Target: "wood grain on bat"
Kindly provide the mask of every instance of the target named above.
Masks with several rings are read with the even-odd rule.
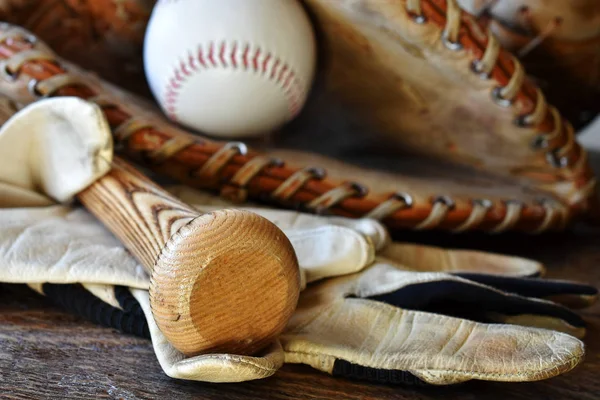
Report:
[[[110,228],[113,232],[145,266],[151,272],[158,257],[167,242],[176,231],[199,215],[187,205],[170,196],[164,196],[164,190],[156,186],[120,159],[115,158],[114,167],[109,173],[96,183],[80,193],[78,197],[88,210],[102,220],[110,221]]]

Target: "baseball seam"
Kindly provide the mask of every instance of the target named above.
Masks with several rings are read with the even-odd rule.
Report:
[[[212,41],[204,45],[199,45],[196,51],[189,51],[185,58],[180,59],[167,82],[165,93],[165,109],[168,116],[177,122],[177,103],[182,89],[185,85],[186,80],[201,72],[213,69],[228,69],[241,70],[258,74],[277,85],[283,92],[287,100],[289,119],[297,115],[301,108],[305,92],[303,85],[295,70],[284,60],[259,46],[254,48],[249,44],[240,45],[238,41],[216,43]]]

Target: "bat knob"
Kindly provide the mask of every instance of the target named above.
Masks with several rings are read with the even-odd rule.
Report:
[[[188,357],[204,353],[225,353],[245,355],[252,355],[268,345],[282,332],[297,306],[300,288],[300,277],[298,263],[295,252],[289,240],[281,230],[268,220],[254,213],[240,210],[221,210],[199,216],[180,228],[169,240],[158,258],[151,277],[150,298],[153,314],[159,328],[172,345]]]

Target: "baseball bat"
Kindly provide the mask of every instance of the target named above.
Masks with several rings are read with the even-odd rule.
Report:
[[[150,299],[153,315],[160,330],[174,347],[188,356],[218,352],[250,355],[267,346],[284,328],[298,301],[300,281],[297,259],[291,244],[282,231],[269,221],[253,213],[240,210],[221,210],[203,215],[167,192],[124,161],[115,156],[111,171],[76,195],[77,199],[110,230],[143,265],[151,275]]]

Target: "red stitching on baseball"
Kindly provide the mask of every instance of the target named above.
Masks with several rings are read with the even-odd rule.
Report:
[[[285,73],[288,69],[288,65],[286,64],[284,64],[277,79],[278,81],[282,81],[283,77],[284,77]]]
[[[280,59],[278,58],[277,58],[273,66],[272,72],[270,76],[270,79],[275,79],[276,72],[278,67],[280,63]]]
[[[170,85],[172,89],[179,89],[180,87],[180,86],[176,79],[174,78],[173,77],[170,81]]]
[[[198,51],[198,59],[203,67],[207,68],[207,65],[205,61],[203,53],[202,48],[203,47],[199,46]]]
[[[248,59],[249,45],[246,45],[244,50],[243,57],[243,63],[245,68],[247,69],[249,66]]]
[[[194,57],[192,53],[190,53],[192,52],[188,53],[188,63],[194,71],[197,71],[197,66],[196,66]]]
[[[229,45],[225,41],[219,45],[217,58],[221,61],[220,65],[215,59],[215,43],[210,41],[207,53],[200,44],[195,57],[192,52],[188,53],[187,57],[181,60],[174,70],[165,90],[165,107],[168,117],[177,122],[177,113],[176,104],[184,81],[195,73],[201,73],[203,69],[224,68],[237,68],[239,64],[238,60],[241,54],[241,62],[245,69],[249,69],[258,73],[279,86],[287,99],[290,118],[294,117],[301,110],[301,100],[304,93],[303,86],[295,71],[285,62],[278,57],[274,58],[271,52],[263,52],[262,48],[257,48],[251,60],[249,60],[250,47],[248,43],[241,49],[237,42],[233,42]],[[226,55],[228,47],[231,49],[228,59]],[[263,61],[259,59],[264,55]]]
[[[183,73],[185,76],[189,76],[190,74],[190,72],[187,67],[183,60],[180,63],[180,68]]]
[[[263,59],[262,71],[263,75],[267,70],[267,66],[269,61],[271,60],[272,56],[270,52],[266,54],[266,56],[264,60]]]
[[[231,60],[231,62],[234,68],[237,68],[238,66],[236,58],[237,48],[237,42],[234,42],[230,56]]]
[[[226,46],[225,42],[222,42],[219,53],[219,57],[223,66],[226,67],[227,67],[227,63],[225,59],[225,46]]]
[[[259,71],[258,58],[259,57],[261,53],[260,48],[257,48],[254,56],[252,61],[253,67],[253,68],[255,71]]]
[[[213,66],[217,66],[217,63],[215,62],[214,55],[214,43],[211,42],[209,46],[209,50],[208,53],[207,58]]]
[[[290,71],[285,79],[284,84],[283,84],[286,89],[289,89],[290,85],[292,82],[293,77],[294,77],[292,72],[290,69]]]

